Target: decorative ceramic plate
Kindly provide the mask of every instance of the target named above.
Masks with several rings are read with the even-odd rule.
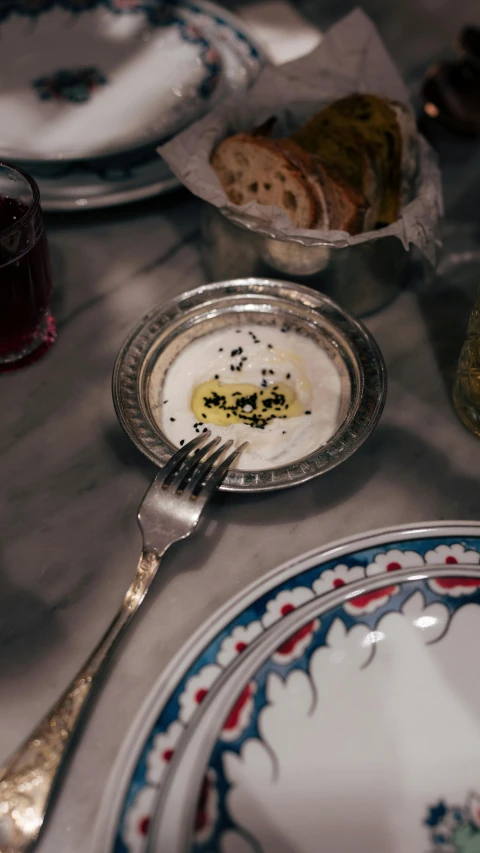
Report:
[[[103,208],[145,199],[168,191],[181,185],[166,164],[157,154],[155,145],[109,157],[89,160],[27,163],[26,167],[33,175],[39,184],[43,209],[47,211],[67,211]],[[242,24],[232,15],[206,0],[199,0],[198,4],[181,4],[181,10],[186,20],[194,26],[201,25],[211,42],[216,45],[222,60],[223,80],[217,87],[209,102],[211,106],[229,92],[245,89],[255,81],[265,60],[261,51],[250,38]]]
[[[30,170],[34,175],[40,189],[42,210],[49,212],[87,209],[90,210],[108,207],[146,199],[179,187],[178,179],[173,176],[166,163],[157,155],[146,158],[145,162],[136,163],[132,165],[111,165],[107,160],[103,168],[99,165],[95,171],[87,165],[75,164],[70,165],[57,177],[43,177],[36,175],[34,170]]]
[[[2,38],[0,107],[9,117],[0,134],[0,155],[31,163],[55,160],[76,160],[109,155],[159,141],[176,132],[208,110],[215,99],[231,90],[230,74],[224,74],[222,53],[215,40],[216,32],[242,55],[245,82],[255,75],[254,63],[260,64],[260,55],[241,27],[235,30],[229,22],[198,5],[177,5],[159,0],[44,0],[39,4],[21,0],[19,4],[5,7],[0,32]],[[207,23],[209,34],[200,27],[198,18]]]
[[[413,528],[401,527],[349,539],[298,558],[256,581],[215,614],[182,649],[157,682],[133,726],[114,767],[97,823],[94,853],[144,853],[159,850],[158,843],[171,853],[187,850],[238,853],[250,851],[317,851],[319,833],[326,841],[325,852],[364,851],[478,851],[478,846],[464,846],[478,834],[480,775],[475,766],[480,745],[480,683],[474,675],[480,630],[480,524],[439,522]],[[193,750],[196,758],[187,784],[183,774]],[[428,566],[444,566],[428,576]],[[158,806],[158,816],[152,831],[152,819]],[[171,818],[162,820],[167,806]]]
[[[176,748],[160,799],[149,851],[179,853],[189,850],[228,853],[338,853],[351,850],[421,853],[425,850],[479,851],[480,843],[480,682],[475,677],[480,637],[480,570],[474,567],[442,565],[398,570],[394,581],[386,572],[322,596],[322,576],[316,580],[318,597],[297,602],[297,608],[279,616],[273,605],[264,613],[271,625],[245,649],[204,699],[195,724]]]

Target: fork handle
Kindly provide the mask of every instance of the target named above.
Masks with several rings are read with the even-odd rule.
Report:
[[[23,853],[37,840],[56,781],[81,716],[86,707],[98,675],[107,661],[120,635],[136,613],[146,594],[157,571],[160,561],[168,546],[161,553],[151,550],[142,551],[135,576],[126,594],[121,607],[105,634],[60,699],[0,772],[0,853]]]

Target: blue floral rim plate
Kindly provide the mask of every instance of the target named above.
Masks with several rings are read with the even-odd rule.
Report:
[[[1,5],[0,17],[2,90],[0,94],[0,106],[9,116],[0,133],[0,155],[31,163],[85,160],[111,156],[150,144],[158,144],[196,120],[236,87],[246,88],[257,76],[264,62],[263,54],[241,23],[218,7],[205,1],[176,3],[163,0],[45,0],[39,3],[22,0]],[[232,70],[232,52],[238,67]]]
[[[470,853],[480,850],[480,688],[474,676],[480,637],[480,574],[479,567],[444,563],[383,572],[304,601],[251,642],[203,699],[192,726],[175,748],[159,800],[149,851],[155,853],[194,851],[201,853],[270,853],[364,851],[436,851]],[[439,549],[431,549],[425,557],[432,560]]]
[[[380,631],[379,622],[390,613],[408,615],[426,629],[443,625],[463,623],[474,607],[475,627],[480,594],[480,523],[437,522],[415,527],[398,527],[352,538],[309,553],[271,572],[238,595],[207,622],[182,649],[160,677],[134,723],[115,764],[98,817],[94,847],[95,853],[142,853],[157,849],[151,827],[156,808],[174,787],[178,764],[188,752],[188,745],[225,682],[241,665],[245,667],[254,648],[268,643],[271,632],[285,631],[270,655],[240,688],[235,702],[224,716],[209,758],[207,750],[199,791],[192,785],[188,799],[193,829],[183,849],[237,853],[272,849],[262,836],[262,827],[248,825],[230,789],[241,791],[236,800],[243,802],[251,780],[250,765],[235,761],[245,745],[258,752],[258,726],[273,695],[279,695],[292,677],[313,679],[309,666],[315,650],[333,643],[341,659],[344,634]],[[456,789],[440,784],[437,792],[425,782],[425,808],[436,808],[441,800],[448,815],[453,808],[463,809],[459,827],[466,831],[470,792],[464,772]],[[324,595],[341,595],[333,617],[319,616]],[[420,570],[443,564],[436,578],[424,579]],[[353,671],[359,671],[358,659],[366,633],[353,655]],[[254,776],[262,766],[268,778],[269,764],[260,757]],[[340,618],[343,624],[331,636],[328,632]],[[480,791],[480,779],[471,781],[472,790]],[[260,744],[260,753],[271,750],[267,742]],[[351,585],[355,592],[350,599],[344,587]],[[274,852],[294,849],[287,845],[277,847]],[[460,572],[462,566],[476,567],[474,571]],[[405,704],[405,695],[399,686],[398,697]],[[165,824],[154,827],[158,837]],[[375,587],[358,591],[358,584]],[[308,843],[297,850],[310,851]],[[431,825],[421,823],[421,832]],[[463,616],[453,619],[457,609]],[[410,580],[413,571],[419,580]]]
[[[164,160],[158,156],[155,144],[107,157],[70,161],[49,161],[28,162],[24,165],[35,177],[40,189],[43,209],[47,211],[66,211],[98,209],[138,201],[169,191],[181,185]],[[183,2],[179,7],[185,19],[195,27],[200,28],[212,43],[216,44],[222,58],[223,80],[216,88],[208,103],[209,107],[231,91],[243,91],[254,82],[265,62],[264,54],[251,38],[243,24],[233,15],[207,0],[200,0],[196,3]]]

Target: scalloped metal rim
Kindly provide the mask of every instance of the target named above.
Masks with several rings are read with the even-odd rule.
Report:
[[[172,455],[172,448],[151,422],[146,413],[147,406],[140,381],[149,354],[156,339],[185,314],[197,308],[199,317],[227,296],[253,295],[258,302],[263,293],[269,300],[276,298],[289,302],[293,311],[296,304],[306,306],[328,320],[348,343],[355,355],[360,378],[357,402],[331,440],[308,456],[288,465],[254,472],[231,470],[220,489],[231,492],[260,492],[281,489],[308,481],[342,463],[359,448],[375,428],[382,412],[386,396],[386,370],[382,355],[374,339],[364,326],[323,294],[306,287],[285,281],[257,278],[248,278],[219,282],[203,286],[182,294],[147,314],[131,332],[121,348],[115,363],[112,380],[113,401],[119,422],[138,449],[157,465],[162,466]]]

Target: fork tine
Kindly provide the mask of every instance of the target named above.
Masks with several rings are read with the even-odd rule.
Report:
[[[192,495],[218,459],[234,444],[233,440],[229,440],[219,447],[205,459],[203,463],[198,468],[186,488]]]
[[[221,440],[220,437],[216,437],[203,446],[197,448],[193,456],[186,457],[171,479],[164,484],[167,488],[173,491],[179,490],[183,482],[195,472],[202,458],[211,450],[218,445]]]
[[[246,441],[232,452],[215,470],[208,475],[204,486],[200,490],[197,497],[204,503],[211,497],[213,493],[223,480],[232,464],[248,445],[248,442]]]
[[[175,452],[170,459],[160,471],[157,475],[156,480],[158,484],[163,485],[165,482],[178,468],[191,451],[196,448],[206,439],[210,437],[211,432],[207,431],[189,442],[182,448]]]

